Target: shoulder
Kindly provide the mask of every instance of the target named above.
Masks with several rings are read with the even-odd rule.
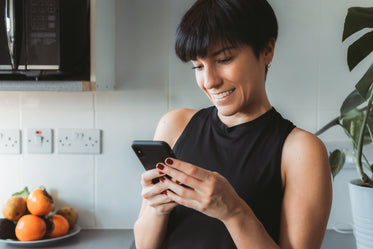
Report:
[[[282,170],[285,174],[287,179],[292,178],[293,176],[299,179],[305,177],[309,174],[308,176],[323,174],[330,176],[329,164],[327,151],[322,141],[316,136],[304,130],[295,127],[286,139],[283,147],[282,156]]]
[[[183,108],[184,109],[176,109],[168,112],[161,118],[159,122],[155,133],[154,140],[162,140],[167,142],[172,148],[185,128],[186,126],[193,116],[198,110],[191,109],[187,109]]]
[[[304,130],[298,128],[294,128],[287,137],[285,141],[284,148],[284,156],[290,157],[294,157],[298,153],[312,154],[316,153],[317,154],[326,155],[326,149],[322,141],[318,137],[311,133]]]

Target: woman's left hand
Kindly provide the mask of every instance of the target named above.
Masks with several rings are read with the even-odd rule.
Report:
[[[235,215],[245,203],[238,195],[227,179],[218,173],[203,169],[194,165],[172,158],[168,158],[164,164],[158,164],[157,168],[161,174],[165,174],[171,177],[173,179],[171,180],[163,176],[160,180],[169,189],[167,192],[168,197],[179,204],[199,211],[207,215],[224,221]]]

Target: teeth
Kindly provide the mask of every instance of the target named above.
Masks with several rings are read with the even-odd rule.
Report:
[[[223,98],[233,92],[233,90],[228,90],[230,91],[226,91],[219,94],[215,94],[214,97],[217,99]]]

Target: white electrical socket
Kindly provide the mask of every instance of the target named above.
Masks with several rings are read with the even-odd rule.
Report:
[[[27,149],[28,153],[39,154],[48,154],[52,153],[53,149],[53,133],[52,129],[42,129],[30,128],[28,129],[27,130]]]
[[[97,129],[58,129],[57,148],[58,154],[101,154],[101,130]]]
[[[18,129],[1,129],[0,132],[0,154],[20,154],[21,152],[21,141],[20,130]]]

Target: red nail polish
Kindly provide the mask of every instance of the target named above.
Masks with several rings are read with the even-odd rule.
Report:
[[[168,195],[167,190],[163,192],[166,196]]]
[[[162,164],[158,163],[156,167],[161,170],[165,169],[164,168],[164,166]]]
[[[159,178],[161,182],[164,182],[165,180],[165,178],[163,177],[161,177]]]
[[[176,179],[176,184],[180,184],[181,183],[177,180]]]
[[[166,164],[171,165],[173,164],[173,160],[169,158],[166,159]]]

